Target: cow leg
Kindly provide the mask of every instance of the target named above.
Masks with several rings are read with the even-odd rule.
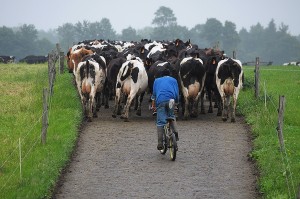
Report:
[[[236,105],[237,99],[234,94],[233,99],[233,105],[232,109],[231,122],[235,122],[236,121],[235,117]]]
[[[191,117],[196,118],[198,117],[198,106],[200,98],[197,98],[193,100],[192,107]]]
[[[124,108],[123,112],[121,116],[121,119],[124,119],[125,122],[128,122],[129,112],[130,107],[133,99],[134,99],[134,96],[133,98],[130,94],[127,99],[126,104]]]
[[[202,92],[201,95],[200,100],[201,98],[201,112],[199,113],[204,114],[205,114],[204,101],[204,92]]]
[[[92,98],[89,98],[87,101],[87,121],[90,122],[92,121],[92,112],[93,104],[92,106],[93,101],[92,103]]]
[[[97,118],[98,117],[97,114],[97,102],[95,97],[91,98],[92,102],[91,101],[92,105],[91,107],[92,107],[91,111],[92,109],[93,118]]]
[[[145,92],[143,92],[142,94],[141,92],[141,96],[140,94],[137,100],[138,102],[138,105],[136,114],[139,116],[141,116],[141,106]]]
[[[223,121],[227,121],[228,117],[228,114],[230,102],[230,96],[228,96],[224,95],[223,106],[223,110],[222,119]]]
[[[116,116],[120,111],[120,104],[121,90],[122,89],[118,88],[116,90],[115,103],[114,110],[112,116],[114,118],[116,118]]]
[[[221,97],[218,91],[216,92],[215,93],[216,102],[215,102],[217,105],[218,111],[217,112],[217,116],[221,116],[222,115],[222,111],[223,105]]]
[[[209,106],[208,113],[213,113],[212,98],[212,90],[210,88],[207,90],[208,94]]]
[[[95,100],[96,102],[96,111],[99,111],[101,106],[101,102],[100,104],[101,98],[101,92],[96,92]]]
[[[185,97],[184,104],[185,102],[184,107],[184,120],[187,120],[189,117],[189,103],[190,103],[188,99],[186,98]]]

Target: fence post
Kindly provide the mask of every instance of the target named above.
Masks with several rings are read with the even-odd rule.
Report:
[[[44,88],[43,91],[43,110],[42,121],[42,125],[41,140],[42,144],[45,144],[46,142],[47,131],[48,125],[48,103],[47,101],[48,97],[48,93],[47,88]]]
[[[233,51],[233,59],[236,59],[236,53],[237,52]]]
[[[259,63],[260,65],[259,61],[259,57],[256,57],[255,73],[255,97],[258,98],[259,96]]]
[[[277,129],[278,135],[280,146],[281,151],[284,151],[285,150],[283,134],[282,130],[283,128],[283,121],[285,105],[285,97],[283,96],[279,96],[279,101],[278,118],[278,124]]]
[[[55,78],[56,70],[55,64],[54,60],[56,56],[54,52],[53,52],[49,54],[48,67],[48,71],[49,87],[49,92],[52,97],[53,94],[53,86]]]

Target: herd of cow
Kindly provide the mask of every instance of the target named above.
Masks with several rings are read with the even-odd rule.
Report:
[[[241,61],[234,59],[225,57],[224,51],[217,50],[210,48],[201,49],[189,41],[185,42],[179,39],[171,41],[150,41],[145,39],[138,42],[130,42],[99,40],[82,41],[70,48],[67,54],[67,63],[69,72],[74,74],[76,84],[87,119],[91,121],[93,117],[97,117],[97,112],[103,103],[107,109],[109,100],[114,98],[114,109],[112,115],[115,118],[118,114],[124,121],[128,121],[130,108],[133,103],[137,115],[141,115],[141,104],[145,93],[151,94],[153,85],[155,78],[161,77],[161,72],[166,68],[170,71],[172,76],[178,81],[181,97],[180,104],[177,106],[182,110],[183,118],[198,117],[198,104],[200,103],[200,109],[201,113],[205,113],[204,106],[204,95],[206,94],[210,103],[208,112],[213,113],[213,99],[215,99],[215,105],[218,110],[217,115],[222,117],[223,121],[227,121],[231,114],[231,121],[235,123],[235,113],[237,98],[243,82],[243,73]],[[233,99],[233,105],[231,109],[230,101],[231,95]]]

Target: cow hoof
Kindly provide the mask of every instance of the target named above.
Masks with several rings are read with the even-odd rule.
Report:
[[[202,114],[206,114],[205,111],[206,110],[201,110],[200,113]]]
[[[141,111],[137,111],[136,114],[136,115],[141,116]]]
[[[92,120],[89,116],[87,119],[87,122],[92,122]]]
[[[231,118],[231,122],[234,123],[236,122],[235,118]]]
[[[109,105],[105,105],[105,109],[108,109],[109,107]]]
[[[213,109],[210,107],[208,111],[208,113],[213,113]]]
[[[223,113],[219,112],[218,111],[217,116],[221,116],[222,114]]]
[[[94,113],[93,118],[97,118],[98,117],[96,113],[95,115]]]
[[[227,121],[227,117],[222,117],[222,119],[225,123]]]
[[[126,117],[126,116],[122,114],[120,117],[120,118],[126,120],[124,119],[128,119],[128,117]]]
[[[125,117],[124,122],[129,122],[129,120],[130,119],[126,118]]]
[[[116,118],[116,115],[114,114],[111,116],[114,118]]]

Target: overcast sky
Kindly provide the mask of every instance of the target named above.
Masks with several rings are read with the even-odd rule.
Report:
[[[190,29],[197,24],[205,24],[208,18],[215,18],[220,21],[223,25],[226,20],[235,23],[238,31],[242,28],[246,28],[249,32],[249,27],[255,25],[259,22],[263,27],[267,27],[269,22],[274,18],[277,28],[282,23],[289,26],[289,33],[296,36],[300,35],[300,18],[299,14],[300,8],[300,0],[205,0],[130,0],[87,0],[83,1],[75,0],[5,0],[1,2],[0,21],[0,26],[14,27],[24,24],[34,24],[36,28],[45,30],[54,29],[68,22],[74,24],[80,21],[86,20],[90,22],[100,22],[102,18],[108,18],[113,28],[117,33],[121,33],[122,29],[128,28],[130,26],[135,29],[139,29],[150,26],[156,12],[160,6],[165,6],[171,9],[177,19],[177,24],[186,27]]]

